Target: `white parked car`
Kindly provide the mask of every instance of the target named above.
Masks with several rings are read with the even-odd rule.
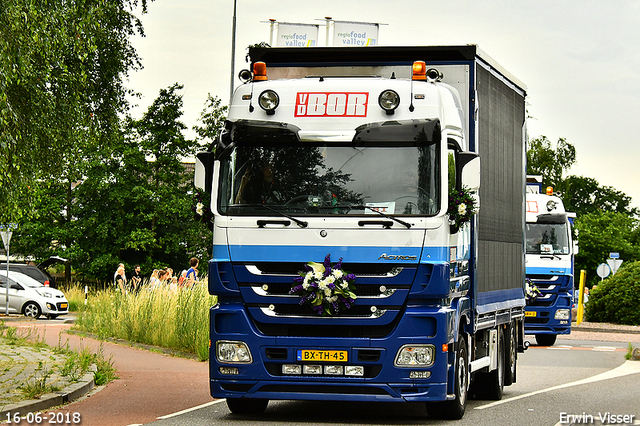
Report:
[[[60,291],[46,286],[27,275],[17,272],[9,271],[9,295],[8,299],[9,313],[22,314],[32,318],[37,318],[44,314],[51,319],[67,314],[69,304],[64,294]],[[6,312],[6,306],[7,300],[6,296],[7,270],[0,270],[0,312]]]

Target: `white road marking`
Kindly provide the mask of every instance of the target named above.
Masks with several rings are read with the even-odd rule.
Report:
[[[198,406],[187,409],[174,413],[159,417],[157,417],[158,420],[171,418],[179,415],[194,411],[203,408],[219,403],[223,402],[226,400],[224,399],[218,399],[220,400],[215,400]]]
[[[640,362],[634,361],[626,361],[625,363],[614,369],[588,378],[532,392],[497,401],[473,408],[477,410],[481,410],[528,397],[556,390],[579,385],[620,377],[628,375],[640,373]]]

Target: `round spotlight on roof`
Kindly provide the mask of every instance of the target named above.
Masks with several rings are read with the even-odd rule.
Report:
[[[379,95],[378,102],[381,108],[385,111],[387,115],[393,115],[400,103],[400,98],[398,94],[393,90],[385,90]]]
[[[279,96],[275,91],[271,90],[264,90],[260,95],[258,101],[259,104],[262,109],[265,110],[268,115],[272,115],[275,114],[275,111],[279,104]]]

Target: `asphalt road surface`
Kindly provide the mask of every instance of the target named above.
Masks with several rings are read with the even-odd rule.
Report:
[[[214,401],[196,408],[162,418],[152,424],[156,426],[244,425],[267,425],[302,424],[306,426],[343,424],[350,425],[468,425],[549,425],[586,423],[591,424],[611,424],[611,420],[625,420],[625,415],[631,424],[640,424],[640,362],[625,362],[627,343],[617,342],[560,339],[554,347],[538,347],[533,343],[529,350],[519,356],[517,384],[505,388],[503,399],[499,401],[470,400],[463,420],[450,422],[428,418],[423,404],[286,401],[271,401],[265,413],[260,416],[242,416],[231,414],[223,401]]]

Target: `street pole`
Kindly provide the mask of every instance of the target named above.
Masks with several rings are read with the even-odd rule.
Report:
[[[235,60],[236,28],[236,12],[237,0],[234,0],[233,18],[232,25],[232,32],[231,55],[231,67],[230,90],[230,105],[232,100],[233,94],[234,85],[235,69]]]
[[[6,247],[7,260],[6,265],[6,281],[5,285],[6,295],[6,308],[5,313],[8,317],[9,313],[9,244],[7,244]]]
[[[10,246],[10,242],[12,234],[12,229],[17,228],[17,225],[13,224],[7,225],[0,225],[0,232],[4,245],[6,249],[6,281],[5,285],[6,297],[5,296],[6,307],[5,312],[8,317],[9,313],[9,266]],[[7,229],[5,232],[5,228]]]

